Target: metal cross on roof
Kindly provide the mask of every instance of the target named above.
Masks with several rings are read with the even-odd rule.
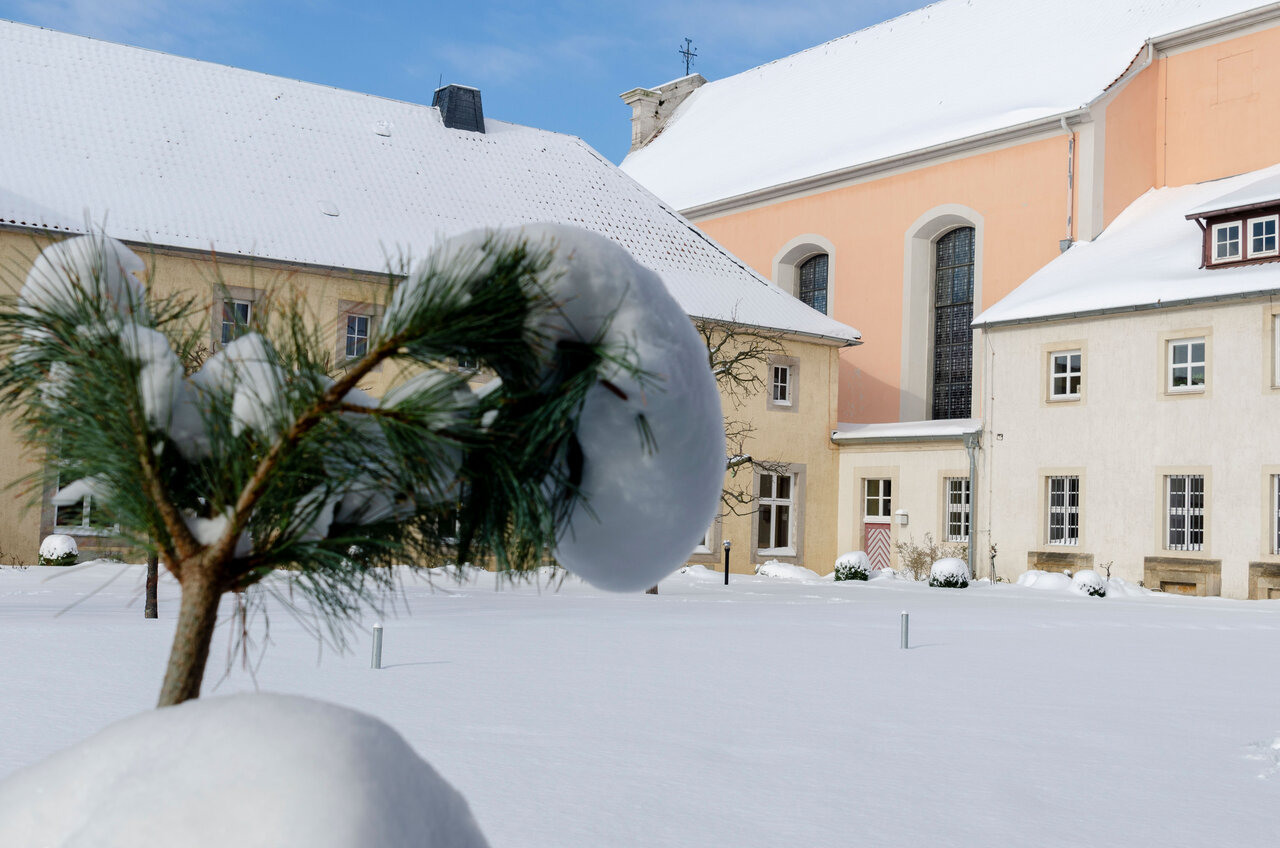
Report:
[[[697,55],[697,51],[692,48],[692,43],[691,38],[686,37],[684,40],[684,47],[677,52],[684,57],[685,63],[685,76],[689,75],[694,59]]]

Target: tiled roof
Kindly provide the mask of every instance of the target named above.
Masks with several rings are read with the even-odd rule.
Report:
[[[597,154],[580,139],[489,119],[486,134],[446,129],[434,108],[246,71],[8,22],[0,26],[0,222],[68,229],[68,223],[89,220],[121,239],[289,262],[375,272],[386,270],[388,257],[424,254],[437,239],[467,230],[542,221],[579,224],[613,239],[661,276],[688,313],[851,342],[858,332],[805,306],[753,272]]]
[[[1248,0],[946,0],[702,87],[681,103],[657,138],[625,159],[621,167],[676,209],[685,209],[1070,112],[1094,100],[1125,72],[1148,39],[1271,4]]]

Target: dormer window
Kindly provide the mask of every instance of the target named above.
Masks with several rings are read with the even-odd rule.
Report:
[[[1277,236],[1280,215],[1270,215],[1262,217],[1249,219],[1248,224],[1249,241],[1248,248],[1248,258],[1259,258],[1271,256],[1277,256],[1280,252]]]
[[[1242,257],[1241,236],[1241,225],[1239,221],[1235,221],[1212,226],[1212,260],[1215,264],[1225,262],[1239,261]]]

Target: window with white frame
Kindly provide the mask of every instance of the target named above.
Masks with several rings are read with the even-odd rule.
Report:
[[[1050,384],[1049,388],[1050,398],[1054,400],[1066,400],[1079,399],[1081,394],[1082,372],[1082,351],[1078,350],[1052,352],[1050,359]]]
[[[695,546],[693,553],[698,554],[707,554],[712,553],[711,546],[714,536],[714,521],[707,529],[702,537]]]
[[[970,534],[970,480],[966,477],[945,478],[946,502],[946,541],[951,542],[968,542]]]
[[[773,474],[761,472],[759,479],[759,496],[757,546],[760,552],[789,552],[794,549],[792,537],[794,502],[794,474]]]
[[[1278,240],[1278,224],[1280,224],[1280,215],[1271,215],[1252,219],[1248,222],[1248,259],[1280,255],[1280,240]]]
[[[787,406],[791,405],[791,369],[789,365],[771,365],[771,399],[774,404]]]
[[[1205,532],[1205,508],[1204,475],[1169,475],[1165,477],[1166,531],[1166,550],[1195,551],[1203,549]]]
[[[864,479],[864,515],[867,520],[882,519],[884,523],[890,520],[892,507],[891,498],[891,479]]]
[[[1048,481],[1047,504],[1047,542],[1051,545],[1077,545],[1079,541],[1079,476],[1049,476]]]
[[[1212,229],[1212,261],[1215,263],[1240,260],[1242,256],[1242,242],[1241,233],[1242,227],[1239,221],[1214,225]]]
[[[1204,389],[1206,381],[1206,339],[1201,337],[1197,338],[1172,340],[1168,342],[1168,391],[1175,392],[1199,391]]]
[[[117,525],[101,507],[96,510],[92,495],[87,494],[71,503],[57,504],[53,505],[54,515],[54,531],[77,535],[93,535],[113,531]]]
[[[238,300],[230,299],[223,302],[221,326],[220,331],[220,344],[227,344],[247,332],[249,327],[251,316],[251,302],[246,300]]]
[[[1271,509],[1272,525],[1271,529],[1272,553],[1280,555],[1280,475],[1271,475],[1271,482],[1272,502]]]
[[[370,329],[370,315],[348,314],[346,318],[345,350],[347,358],[357,358],[365,356],[367,352]]]

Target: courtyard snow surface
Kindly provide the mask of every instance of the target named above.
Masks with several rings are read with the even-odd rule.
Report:
[[[1273,662],[1280,644],[1280,603],[1147,595],[1094,598],[1031,587],[978,583],[956,591],[891,579],[838,583],[819,578],[734,575],[726,588],[718,574],[695,568],[662,581],[659,595],[612,595],[570,578],[499,585],[492,574],[474,573],[466,583],[404,575],[407,608],[381,619],[385,626],[384,669],[371,670],[365,632],[345,656],[325,647],[277,602],[269,603],[269,643],[253,674],[227,660],[229,626],[219,627],[205,685],[205,697],[260,690],[325,699],[384,719],[466,799],[492,846],[885,846],[1098,845],[1136,846],[1273,845],[1280,792],[1280,677]],[[1,779],[154,704],[172,636],[178,590],[162,580],[159,622],[141,617],[142,567],[103,564],[75,569],[0,568]],[[899,614],[911,613],[912,648],[899,649]]]

